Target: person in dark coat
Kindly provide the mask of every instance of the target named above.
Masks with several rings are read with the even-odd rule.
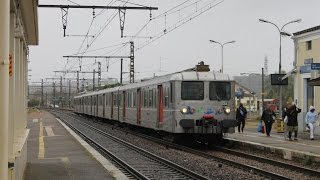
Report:
[[[270,105],[269,104],[263,112],[261,118],[262,122],[263,120],[266,128],[266,134],[269,138],[271,130],[273,122],[275,121],[275,118],[276,116],[273,110],[272,110]]]
[[[242,125],[241,130],[242,134],[245,126],[245,120],[247,115],[247,111],[245,107],[244,108],[242,103],[240,103],[238,109],[237,107],[236,115],[236,119],[238,123],[238,131],[240,134],[240,127],[242,123]]]
[[[294,131],[294,140],[297,140],[298,128],[298,119],[297,117],[299,112],[300,114],[301,110],[301,109],[296,107],[296,105],[294,104],[292,105],[288,105],[288,107],[286,109],[286,114],[288,119],[287,123],[288,131],[288,137],[291,142],[292,131],[293,133]]]

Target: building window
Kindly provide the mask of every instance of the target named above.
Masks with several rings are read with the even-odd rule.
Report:
[[[307,41],[306,44],[306,50],[311,50],[312,48],[312,41]]]

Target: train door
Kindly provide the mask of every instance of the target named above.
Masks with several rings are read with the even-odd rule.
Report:
[[[113,119],[114,109],[114,93],[111,93],[111,119]]]
[[[127,102],[126,101],[126,91],[123,91],[123,98],[122,96],[123,102],[123,106],[122,111],[123,121],[127,120],[126,119],[126,103],[129,103]]]
[[[163,104],[163,89],[162,85],[158,85],[158,106],[157,111],[158,123],[159,127],[163,122],[163,107],[164,109]]]
[[[137,124],[140,125],[141,123],[141,111],[142,101],[141,88],[137,89]]]

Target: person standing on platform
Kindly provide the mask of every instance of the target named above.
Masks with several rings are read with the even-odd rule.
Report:
[[[271,132],[272,125],[275,120],[276,115],[275,114],[273,110],[272,110],[270,105],[269,104],[263,112],[262,115],[261,120],[265,122],[264,123],[266,128],[266,133],[268,137],[270,136],[270,132]]]
[[[240,134],[240,127],[242,123],[242,125],[241,130],[242,134],[245,126],[245,120],[247,115],[247,111],[245,107],[244,108],[242,103],[240,103],[238,109],[237,107],[236,115],[236,119],[238,123],[238,131]]]
[[[307,125],[310,130],[310,139],[313,140],[314,140],[314,133],[316,126],[316,122],[318,118],[319,114],[320,113],[315,112],[315,108],[311,105],[309,109],[309,112],[306,114],[305,121]]]
[[[288,135],[289,141],[292,141],[291,135],[292,137],[292,132],[294,132],[294,140],[299,140],[297,139],[298,129],[298,119],[297,117],[299,112],[300,114],[301,110],[301,109],[296,107],[296,106],[293,102],[293,104],[288,106],[287,109],[286,114],[288,118],[287,126],[288,128]]]
[[[288,138],[288,127],[287,126],[288,118],[286,114],[286,108],[287,107],[283,108],[282,114],[282,118],[284,122],[284,137],[286,141]]]

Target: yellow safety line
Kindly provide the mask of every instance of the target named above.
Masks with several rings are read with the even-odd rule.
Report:
[[[44,143],[43,130],[43,126],[40,118],[40,124],[39,139],[39,152],[38,157],[39,159],[43,159],[44,158],[45,150]]]

